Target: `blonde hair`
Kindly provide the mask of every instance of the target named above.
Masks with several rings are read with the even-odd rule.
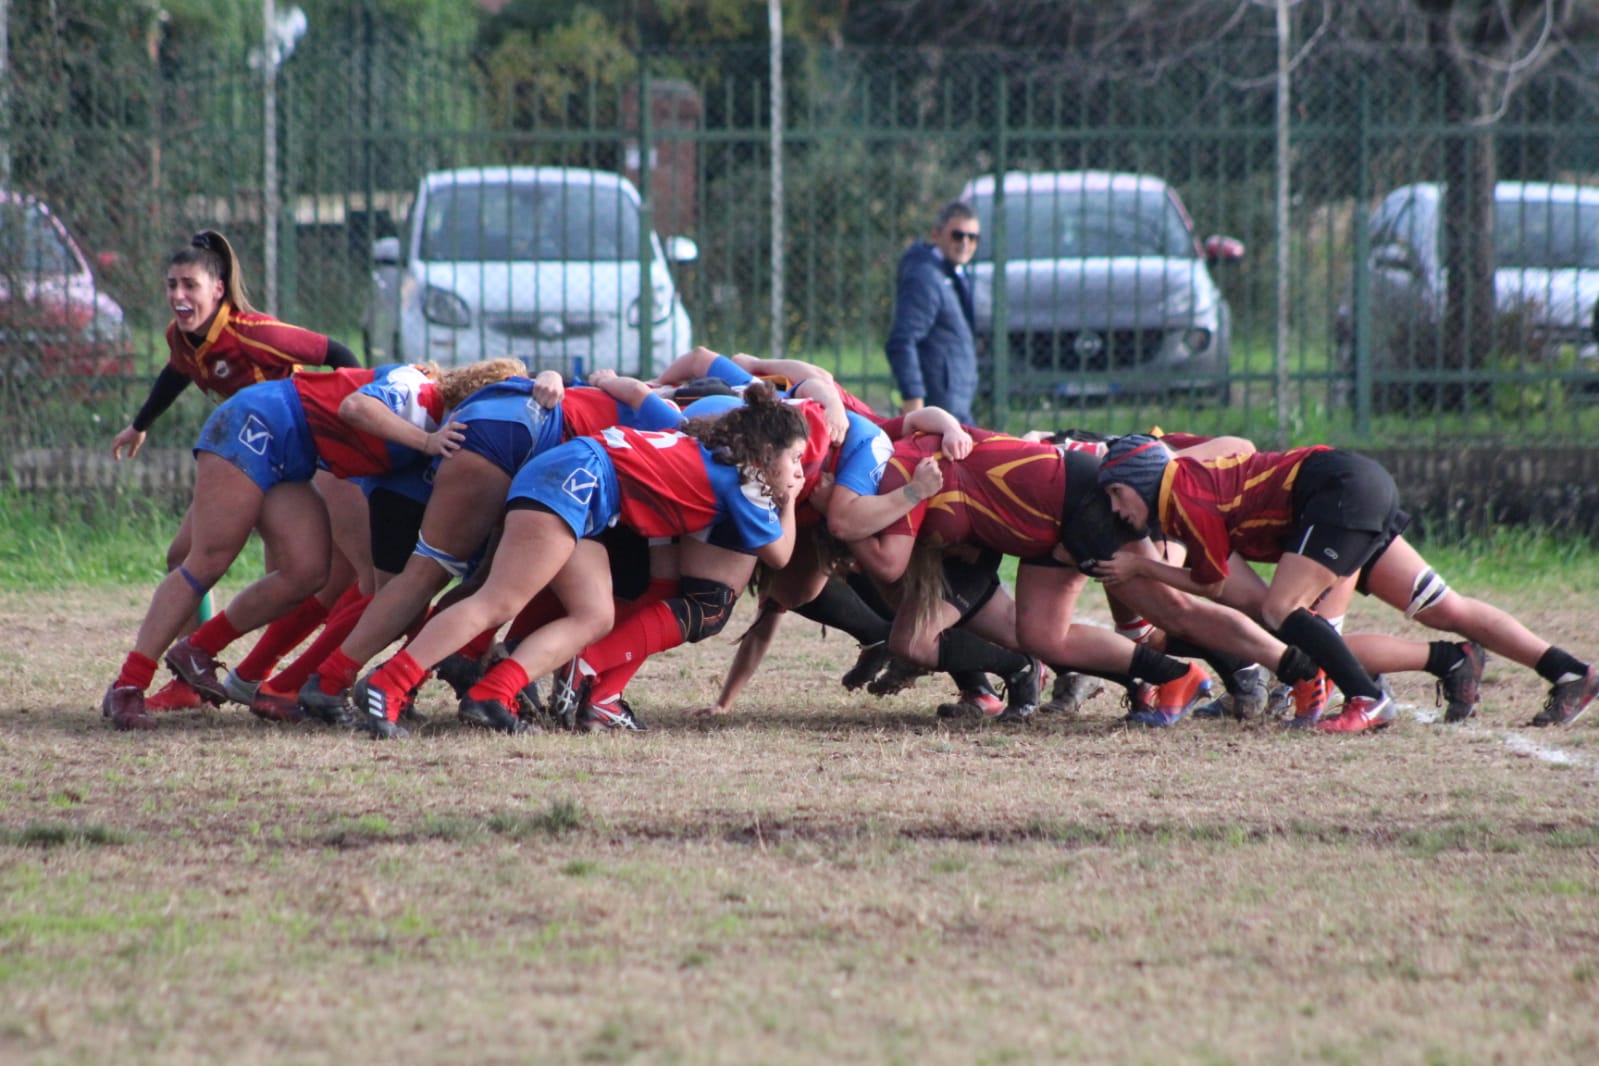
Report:
[[[223,297],[235,310],[247,313],[256,312],[249,301],[237,254],[224,236],[215,230],[203,230],[194,234],[187,245],[169,257],[168,267],[191,264],[199,266],[209,274],[223,283]]]
[[[453,409],[472,393],[484,387],[518,376],[526,376],[527,368],[521,360],[516,358],[500,358],[442,371],[434,364],[424,364],[424,372],[433,371],[428,375],[434,378],[446,409]]]

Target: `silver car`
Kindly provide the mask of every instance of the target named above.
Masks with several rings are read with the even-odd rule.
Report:
[[[1594,331],[1599,294],[1599,189],[1559,183],[1501,181],[1494,188],[1495,299],[1497,314],[1516,316],[1524,334],[1546,351],[1570,344],[1584,360],[1599,357]],[[1436,328],[1443,315],[1448,283],[1438,222],[1444,187],[1433,182],[1401,186],[1385,196],[1369,218],[1368,283],[1371,301],[1372,361],[1375,370],[1405,370],[1441,364]],[[1335,330],[1346,365],[1352,363],[1353,314],[1347,305],[1341,309]]]
[[[674,283],[668,263],[694,260],[698,248],[688,238],[645,235],[651,253],[647,287],[641,264],[640,198],[633,184],[618,174],[580,168],[542,167],[479,167],[429,173],[422,178],[410,211],[405,248],[397,237],[375,241],[373,289],[364,324],[369,360],[430,360],[449,366],[502,356],[521,356],[533,367],[571,373],[605,367],[629,375],[640,374],[643,315],[649,310],[651,364],[658,369],[692,346],[691,324]]]
[[[1209,263],[1242,258],[1244,246],[1234,238],[1215,236],[1200,242],[1178,194],[1162,178],[1136,173],[1078,171],[1043,173],[1007,173],[1003,180],[1006,231],[1003,248],[994,248],[996,187],[993,175],[971,180],[961,196],[978,214],[985,240],[972,266],[977,334],[992,346],[997,255],[1003,257],[1006,322],[1014,389],[1031,396],[1043,391],[1059,399],[1183,393],[1208,395],[1225,404],[1229,389],[1231,311],[1207,268]]]

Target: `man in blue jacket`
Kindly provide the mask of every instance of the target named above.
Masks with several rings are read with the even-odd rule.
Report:
[[[973,310],[970,281],[963,269],[976,253],[980,230],[975,212],[964,202],[954,201],[941,208],[928,241],[916,241],[906,250],[899,264],[894,316],[885,350],[902,398],[902,411],[907,413],[927,405],[944,408],[963,424],[973,424],[972,405],[978,382],[973,326]]]

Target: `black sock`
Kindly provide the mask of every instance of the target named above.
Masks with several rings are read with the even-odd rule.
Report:
[[[964,630],[950,629],[940,634],[938,641],[937,669],[949,673],[975,671],[1007,677],[1019,672],[1029,664],[1030,658],[991,643]]]
[[[1166,652],[1170,655],[1188,658],[1203,658],[1223,681],[1228,691],[1232,691],[1234,684],[1233,677],[1241,670],[1250,665],[1250,662],[1232,654],[1202,646],[1182,638],[1175,638],[1168,634],[1166,642]]]
[[[891,621],[871,608],[849,584],[830,579],[819,594],[809,602],[793,609],[795,613],[820,624],[846,632],[861,644],[878,643],[887,640],[891,626]]]
[[[850,571],[843,580],[873,611],[886,618],[892,618],[895,612],[892,606],[888,604],[875,584],[864,574],[858,571]]]
[[[958,691],[963,694],[979,692],[991,694],[996,694],[985,672],[973,670],[959,670],[951,672],[950,677],[957,687]]]
[[[1381,687],[1362,666],[1334,628],[1324,619],[1303,608],[1298,608],[1287,617],[1278,633],[1280,639],[1302,649],[1327,675],[1330,680],[1350,699],[1361,697],[1377,699],[1382,695]]]
[[[1546,680],[1555,683],[1585,676],[1589,666],[1559,647],[1551,646],[1540,658],[1535,668],[1537,673]]]
[[[1431,641],[1429,645],[1429,651],[1425,671],[1440,678],[1446,677],[1466,656],[1459,643],[1447,641]]]
[[[1173,658],[1146,645],[1138,644],[1135,648],[1129,673],[1135,678],[1159,685],[1176,680],[1188,672],[1190,666],[1186,662]]]
[[[1301,649],[1293,645],[1288,645],[1279,661],[1274,672],[1280,681],[1291,684],[1309,680],[1314,677],[1319,668],[1311,658]]]

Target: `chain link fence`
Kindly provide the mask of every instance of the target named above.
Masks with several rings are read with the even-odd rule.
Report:
[[[396,350],[387,324],[375,338],[373,243],[397,237],[401,259],[415,249],[407,220],[420,179],[455,166],[546,165],[624,174],[641,190],[643,231],[692,238],[698,255],[670,268],[695,341],[723,351],[769,351],[772,329],[772,185],[782,190],[785,354],[816,361],[881,408],[894,402],[882,344],[891,320],[895,266],[908,240],[926,234],[936,208],[988,176],[978,297],[987,418],[1010,429],[1071,425],[1122,431],[1149,423],[1278,439],[1406,443],[1582,437],[1591,426],[1599,271],[1599,100],[1593,61],[1562,55],[1504,100],[1489,124],[1462,105],[1459,73],[1432,52],[1308,50],[1293,71],[1288,148],[1289,228],[1277,227],[1274,45],[1259,41],[1168,58],[1011,51],[787,49],[784,60],[782,174],[772,172],[769,58],[765,49],[719,49],[550,64],[534,53],[442,54],[360,19],[305,40],[277,69],[272,123],[260,69],[247,54],[175,61],[124,56],[125,66],[11,84],[5,228],[0,235],[0,407],[10,427],[3,466],[30,485],[40,449],[107,450],[165,360],[164,262],[195,229],[217,227],[240,249],[253,295],[274,294],[277,314],[386,359]],[[1449,245],[1498,233],[1498,270],[1448,278]],[[1089,195],[1082,172],[1146,175],[1174,199]],[[189,395],[158,423],[151,444],[185,448],[209,406]],[[1115,243],[1166,224],[1193,231],[1149,252]],[[1040,200],[1000,175],[1073,174]],[[1158,260],[1093,281],[1105,260]],[[1493,208],[1492,183],[1526,183]],[[551,316],[523,296],[531,330]],[[1277,299],[1278,253],[1287,270],[1287,305]],[[1537,265],[1507,270],[1529,248]]]

